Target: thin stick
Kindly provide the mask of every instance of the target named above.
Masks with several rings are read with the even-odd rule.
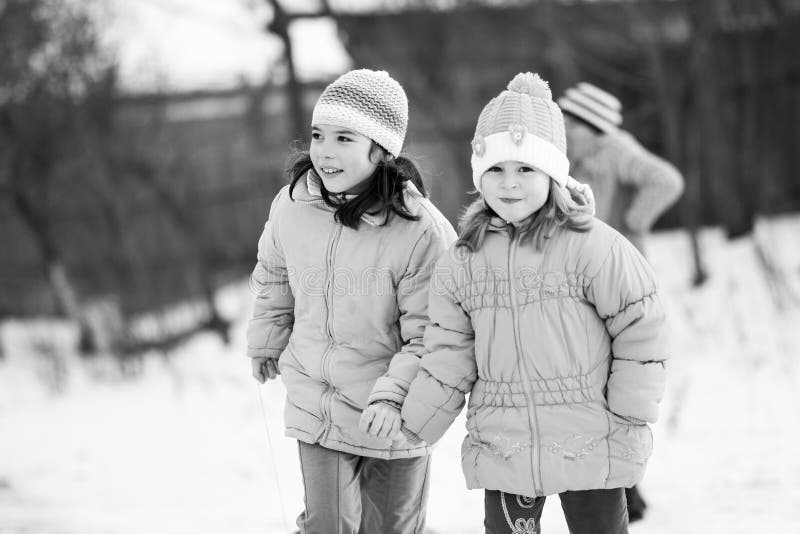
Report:
[[[275,477],[275,481],[278,492],[279,501],[281,509],[281,520],[282,520],[285,532],[290,532],[285,514],[286,509],[283,500],[283,492],[280,483],[275,455],[270,432],[268,427],[266,411],[265,410],[260,385],[256,382],[256,387],[258,392],[259,402],[267,438],[270,459]]]

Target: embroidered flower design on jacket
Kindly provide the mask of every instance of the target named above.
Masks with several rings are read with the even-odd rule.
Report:
[[[565,459],[572,460],[581,460],[591,452],[599,443],[599,439],[587,437],[577,433],[566,439],[561,443],[553,442],[548,449],[552,454],[561,454]]]
[[[649,457],[652,450],[649,441],[641,438],[641,435],[632,427],[628,428],[627,432],[628,442],[631,446],[622,453],[623,458],[635,464],[644,465]]]
[[[507,460],[516,454],[530,447],[530,443],[522,443],[500,434],[493,438],[491,443],[486,444],[494,455],[499,456]]]

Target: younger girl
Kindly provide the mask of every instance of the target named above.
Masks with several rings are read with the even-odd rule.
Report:
[[[545,496],[558,493],[571,534],[627,533],[624,488],[640,481],[653,443],[648,423],[655,421],[664,383],[666,353],[661,338],[664,319],[653,272],[637,250],[615,230],[591,216],[589,207],[567,191],[568,173],[563,119],[546,83],[535,74],[519,74],[480,114],[472,147],[473,181],[482,197],[465,212],[459,242],[438,263],[431,282],[429,309],[432,324],[424,335],[426,353],[402,407],[405,434],[413,433],[429,444],[440,438],[463,406],[465,395],[470,394],[462,461],[468,488],[485,488],[485,527],[487,533],[538,533]]]
[[[325,89],[313,110],[310,151],[298,156],[289,172],[291,181],[274,199],[258,248],[258,262],[250,280],[257,297],[246,337],[254,375],[261,383],[280,374],[288,392],[285,413],[286,435],[298,440],[306,508],[296,521],[302,533],[421,533],[424,529],[430,448],[396,437],[400,421],[398,410],[418,369],[427,314],[428,285],[435,261],[456,238],[453,228],[425,196],[425,190],[415,165],[399,155],[407,128],[407,99],[401,86],[384,71],[356,70],[344,74]],[[357,425],[365,407],[372,418],[376,435],[362,434]]]

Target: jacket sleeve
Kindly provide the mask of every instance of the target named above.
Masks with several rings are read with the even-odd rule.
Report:
[[[440,229],[432,225],[423,233],[414,246],[405,273],[398,282],[396,289],[396,296],[399,315],[398,319],[400,334],[404,343],[399,352],[392,357],[387,373],[378,379],[368,399],[369,404],[379,401],[389,401],[403,404],[410,384],[417,374],[420,359],[423,353],[423,337],[425,328],[429,321],[427,300],[430,281],[437,259],[447,248],[455,235],[452,227]]]
[[[269,217],[259,240],[257,262],[249,281],[251,289],[255,295],[253,312],[247,328],[247,356],[252,357],[265,357],[278,359],[288,343],[294,321],[294,297],[290,289],[285,258],[278,234],[278,214],[281,204],[289,201],[284,189],[276,197],[271,206]]]
[[[453,265],[443,258],[434,274],[429,292],[429,310],[431,321],[425,332],[424,341],[426,353],[423,357],[418,374],[411,385],[402,410],[403,427],[430,444],[439,440],[457,417],[464,405],[466,396],[471,390],[477,378],[474,343],[474,332],[470,318],[458,302],[453,274]]]
[[[665,317],[657,291],[655,276],[650,266],[634,246],[623,237],[618,234],[599,270],[589,283],[586,295],[588,300],[593,303],[611,338],[612,361],[607,386],[607,399],[610,410],[620,416],[648,422],[656,422],[658,415],[658,405],[662,397],[665,385],[667,350],[665,335]]]
[[[621,134],[616,161],[616,170],[620,182],[634,188],[633,198],[625,214],[625,224],[631,230],[637,232],[648,232],[658,218],[680,197],[684,189],[684,181],[680,172],[670,163],[656,156],[643,147],[630,134]]]

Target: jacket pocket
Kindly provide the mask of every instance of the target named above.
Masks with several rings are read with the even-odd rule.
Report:
[[[636,424],[610,411],[611,428],[608,438],[610,456],[615,459],[642,466],[646,463],[652,453],[653,443],[653,437],[652,432],[648,424]]]

